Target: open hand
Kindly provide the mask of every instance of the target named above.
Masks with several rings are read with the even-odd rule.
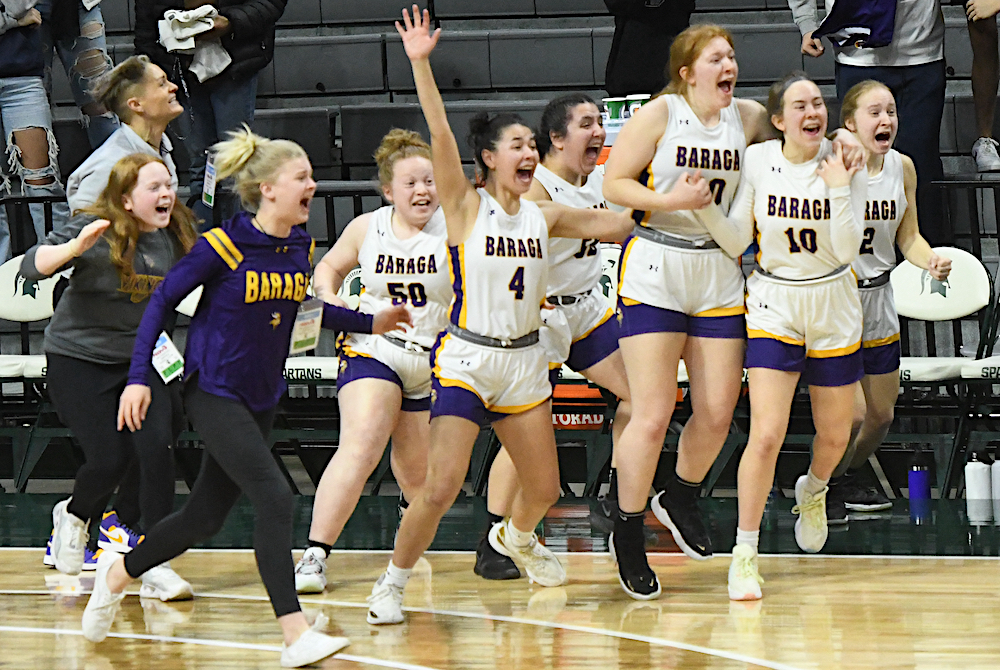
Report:
[[[117,421],[117,428],[120,432],[126,426],[133,432],[139,430],[146,417],[148,409],[151,403],[151,392],[149,387],[141,384],[130,384],[125,387],[120,399]]]
[[[400,305],[390,307],[379,312],[374,315],[372,325],[372,334],[380,334],[400,329],[405,325],[412,325],[412,318],[405,306]]]
[[[410,13],[404,8],[402,13],[405,30],[398,20],[395,24],[396,30],[400,34],[407,57],[412,61],[427,59],[436,46],[441,32],[440,27],[431,34],[429,13],[426,8],[421,14],[418,5],[414,4],[412,8],[413,18],[411,22]]]
[[[69,243],[74,257],[78,257],[93,246],[110,225],[110,221],[103,219],[99,219],[90,223],[83,227],[77,237]]]
[[[842,146],[838,145],[834,150],[834,153],[825,157],[817,170],[817,174],[821,177],[828,187],[832,189],[850,185],[852,177],[859,169],[857,165],[845,166],[844,151]]]
[[[708,183],[701,175],[701,170],[697,169],[693,175],[686,171],[675,183],[669,192],[676,210],[697,210],[708,206],[712,201],[712,193]]]
[[[944,257],[932,252],[928,262],[928,271],[935,280],[940,281],[945,281],[948,277],[950,273],[952,263],[951,259]]]

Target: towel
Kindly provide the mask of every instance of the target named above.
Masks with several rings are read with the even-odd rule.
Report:
[[[217,9],[210,5],[203,5],[197,9],[185,11],[175,10],[167,10],[164,14],[164,19],[159,21],[160,42],[168,52],[176,52],[192,55],[194,59],[188,69],[202,82],[217,76],[232,62],[232,58],[222,45],[221,40],[217,38],[196,42],[195,37],[214,28],[214,18],[219,15]]]

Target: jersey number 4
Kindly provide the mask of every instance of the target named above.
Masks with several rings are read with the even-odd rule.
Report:
[[[817,250],[817,234],[815,230],[810,228],[804,228],[798,231],[798,244],[796,241],[795,229],[791,227],[784,231],[789,240],[789,253],[798,253],[804,249],[814,254]]]
[[[515,292],[515,300],[522,300],[524,296],[524,290],[525,286],[524,279],[524,267],[520,265],[515,272],[508,286],[510,291]]]
[[[392,298],[393,305],[404,305],[409,301],[413,307],[421,307],[427,304],[427,297],[425,287],[420,283],[412,283],[408,285],[401,283],[388,283],[387,288]]]

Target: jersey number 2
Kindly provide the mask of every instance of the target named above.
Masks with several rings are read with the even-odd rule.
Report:
[[[515,272],[509,284],[509,290],[515,293],[515,300],[522,300],[524,295],[524,290],[525,286],[524,281],[524,267],[520,265]]]
[[[420,283],[412,283],[406,286],[402,283],[388,283],[387,288],[392,298],[393,305],[406,305],[408,298],[413,307],[421,307],[427,304],[427,299],[425,287]]]
[[[867,227],[864,231],[864,236],[859,252],[861,254],[875,254],[872,245],[875,234],[875,228],[871,227]]]

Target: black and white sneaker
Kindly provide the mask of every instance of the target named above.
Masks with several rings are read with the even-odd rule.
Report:
[[[842,495],[846,508],[851,511],[868,512],[873,512],[892,509],[892,501],[879,489],[882,487],[866,486],[861,475],[850,475],[845,477],[845,481],[843,485],[845,489]]]
[[[595,506],[591,509],[590,518],[592,527],[602,533],[609,533],[613,532],[614,526],[614,520],[617,516],[619,511],[617,500],[608,496],[602,496],[598,498]]]
[[[622,556],[623,560],[619,562],[619,553],[616,547],[616,536],[613,532],[609,537],[609,552],[618,569],[619,582],[625,592],[632,598],[638,600],[652,600],[658,598],[661,593],[661,588],[655,573],[649,566],[644,549],[633,555],[623,550]]]
[[[490,580],[506,580],[519,579],[521,574],[515,562],[509,557],[498,552],[489,541],[488,536],[484,536],[477,547],[474,572],[485,579]]]
[[[668,488],[653,497],[651,505],[652,510],[657,519],[670,530],[675,541],[685,555],[696,560],[705,560],[713,556],[711,543],[695,498],[684,499],[680,497],[673,497],[668,494]]]

